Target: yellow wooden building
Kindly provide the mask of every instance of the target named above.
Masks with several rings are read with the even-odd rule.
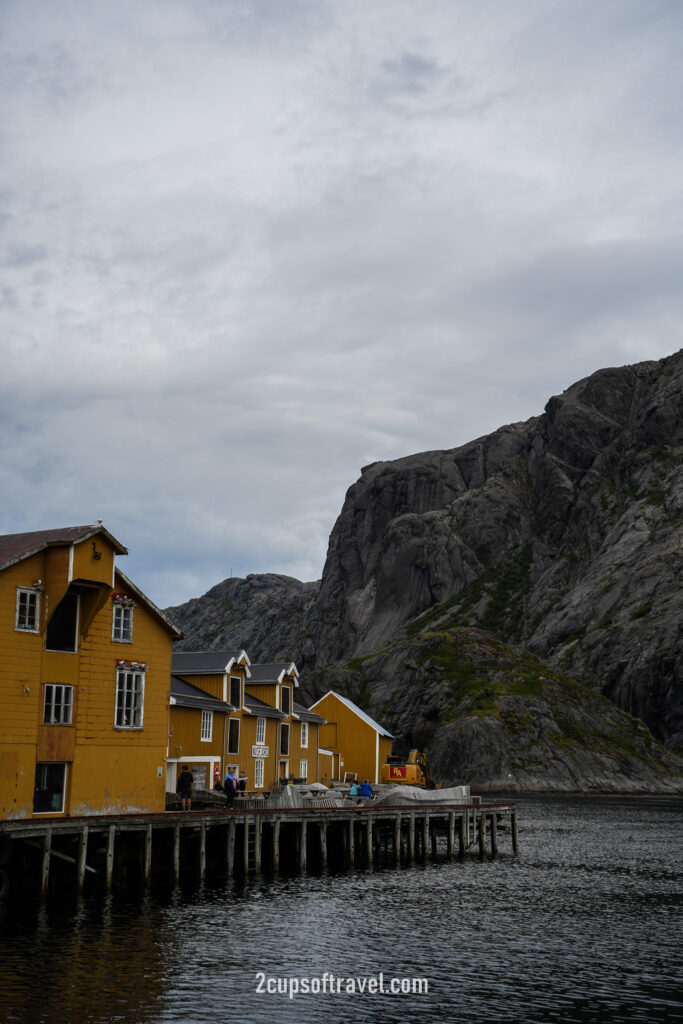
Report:
[[[91,525],[0,536],[0,646],[3,668],[0,678],[0,818],[24,818],[40,815],[90,815],[163,810],[165,802],[164,764],[168,735],[168,691],[173,641],[181,632],[115,565],[115,557],[128,552],[99,522]]]
[[[294,698],[298,684],[298,673],[293,663],[252,665],[246,651],[175,652],[173,658],[173,675],[179,679],[221,702],[222,725],[208,747],[200,738],[199,705],[192,710],[172,702],[167,777],[167,790],[175,790],[178,773],[185,762],[190,766],[198,789],[198,780],[212,780],[216,768],[223,779],[228,769],[246,777],[246,786],[249,791],[268,791],[280,781],[291,777],[311,782],[318,780],[318,731],[323,719],[296,702]],[[202,715],[206,726],[208,715]]]
[[[382,766],[391,754],[393,737],[390,733],[359,708],[350,699],[330,690],[326,695],[311,705],[311,710],[325,718],[325,724],[320,727],[320,745],[324,750],[323,761],[325,769],[338,773],[332,777],[343,781],[346,776],[376,783],[380,782]]]

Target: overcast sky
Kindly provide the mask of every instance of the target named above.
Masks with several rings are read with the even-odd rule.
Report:
[[[330,532],[347,490],[366,463],[456,445],[541,412],[548,398],[601,367],[660,358],[682,347],[683,5],[679,0],[28,0],[0,0],[0,417],[0,533],[102,521],[131,551],[120,565],[159,605],[182,603],[230,575],[272,571],[310,580],[320,577]]]

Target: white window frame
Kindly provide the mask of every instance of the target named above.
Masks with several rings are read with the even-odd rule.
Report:
[[[213,710],[202,710],[201,729],[201,742],[212,742]]]
[[[133,641],[133,616],[134,606],[132,602],[120,600],[114,600],[112,610],[112,642],[131,644]],[[118,612],[121,620],[117,623],[117,614]]]
[[[264,759],[260,758],[256,758],[254,761],[254,789],[264,788]]]
[[[228,721],[228,735],[227,740],[228,746],[227,753],[230,755],[239,754],[239,750],[241,734],[241,723],[239,718],[231,717]],[[233,722],[237,723],[237,742],[236,749],[231,749],[230,744],[230,737],[231,731],[230,727]]]
[[[43,724],[71,725],[73,713],[73,685],[54,683],[45,684],[43,719]],[[55,707],[60,708],[59,713],[55,715]]]
[[[266,733],[266,719],[263,717],[257,717],[256,738],[255,744],[260,746],[265,745]]]
[[[25,587],[17,587],[15,618],[15,630],[35,634],[39,633],[40,619],[40,592],[34,589]],[[22,616],[22,598],[24,598],[24,613]],[[31,606],[33,603],[34,607],[31,614]],[[24,622],[20,621],[23,617]]]
[[[128,667],[117,668],[116,687],[115,716],[114,728],[124,730],[142,730],[144,726],[144,700],[145,678],[146,673],[144,669]],[[126,700],[127,695],[132,695],[133,701],[130,707],[130,702]],[[132,711],[133,722],[125,720]],[[120,699],[120,693],[124,696],[123,704]]]
[[[229,687],[228,702],[237,710],[242,707],[242,680],[241,676],[231,675],[229,678]],[[232,697],[232,686],[233,682],[237,682],[239,685],[239,699],[237,703],[233,702]]]
[[[290,715],[292,711],[292,700],[291,687],[282,685],[281,688],[281,705],[280,710],[282,710],[286,715]],[[284,696],[286,692],[288,696],[288,708],[285,712],[284,703]]]
[[[308,772],[308,759],[301,759],[299,765],[299,778],[303,778],[307,782]]]
[[[308,748],[308,739],[309,735],[308,724],[307,722],[301,722],[300,748]]]

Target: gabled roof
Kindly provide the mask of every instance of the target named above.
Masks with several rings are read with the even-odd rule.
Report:
[[[329,696],[333,696],[342,703],[368,725],[382,736],[393,739],[393,735],[385,729],[347,698],[331,690],[312,705],[310,711],[318,705]]]
[[[185,651],[178,651],[173,653],[172,660],[172,673],[197,675],[206,674],[226,674],[244,658],[246,665],[246,676],[250,677],[250,661],[245,650],[216,650],[203,652]]]
[[[270,684],[281,683],[286,675],[294,676],[295,686],[299,686],[298,679],[298,671],[294,662],[278,662],[274,663],[255,664],[251,666],[250,680],[250,684]]]
[[[3,569],[51,546],[79,543],[99,534],[104,536],[118,555],[128,555],[127,549],[103,527],[101,521],[95,524],[5,535],[0,535],[0,569]]]
[[[170,688],[171,704],[182,706],[199,708],[205,710],[212,710],[226,713],[234,710],[233,706],[207,693],[178,677],[172,675]]]
[[[179,639],[182,635],[182,631],[169,619],[167,615],[152,602],[120,569],[115,568],[115,577],[119,578],[136,596],[147,608],[154,615]]]
[[[261,700],[245,692],[244,699],[244,708],[251,714],[263,717],[281,719],[286,717],[284,713]]]
[[[296,702],[293,702],[293,713],[299,720],[314,724],[323,724],[327,721],[323,717],[307,709]]]

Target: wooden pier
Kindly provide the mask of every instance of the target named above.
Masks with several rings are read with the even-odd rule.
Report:
[[[134,883],[146,885],[163,876],[174,882],[189,876],[203,882],[208,873],[228,877],[262,873],[323,871],[382,864],[399,866],[432,859],[463,859],[472,852],[481,859],[498,856],[500,830],[508,831],[511,851],[518,852],[516,806],[510,803],[382,806],[316,806],[301,808],[265,808],[256,801],[246,801],[231,811],[217,810],[74,818],[46,818],[0,822],[0,898],[9,898],[14,887],[22,889],[22,895],[47,895],[55,888],[81,891],[92,882],[106,889]]]

